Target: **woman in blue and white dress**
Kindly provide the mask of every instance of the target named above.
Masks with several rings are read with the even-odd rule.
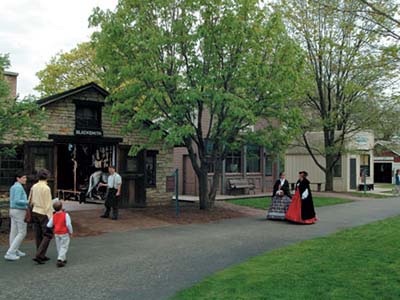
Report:
[[[291,196],[290,192],[289,183],[285,177],[285,173],[281,171],[280,177],[275,183],[273,189],[272,200],[271,205],[268,211],[267,215],[267,219],[271,219],[284,220],[286,213],[291,202]]]

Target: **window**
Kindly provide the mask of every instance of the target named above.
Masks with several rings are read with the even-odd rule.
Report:
[[[240,173],[241,171],[241,161],[242,163],[241,155],[241,151],[237,151],[235,152],[231,152],[227,155],[226,160],[226,173]]]
[[[147,151],[146,162],[146,175],[147,183],[146,181],[147,187],[155,187],[156,185],[156,151]]]
[[[47,169],[49,168],[47,164],[48,159],[48,155],[46,154],[35,154],[34,157],[33,166],[34,164],[34,170],[37,172],[43,169]]]
[[[247,148],[246,161],[247,170],[245,170],[249,173],[260,172],[260,161],[261,163],[260,156],[260,147],[256,145],[249,145],[245,148]]]
[[[272,156],[268,155],[266,155],[265,160],[265,176],[272,176],[273,170],[273,161]]]
[[[360,157],[360,176],[364,176],[363,175],[365,171],[365,174],[368,178],[370,175],[370,155],[366,154],[361,154]]]
[[[333,176],[336,177],[342,177],[342,159],[340,156],[338,160],[335,164],[333,168]]]
[[[124,171],[134,173],[138,172],[137,159],[137,157],[127,156],[126,165],[126,170]]]
[[[120,172],[125,173],[138,173],[139,171],[138,159],[137,156],[131,156],[129,155],[130,147],[121,145],[120,148],[120,169],[119,167]]]
[[[97,129],[97,130],[101,129],[101,107],[91,106],[87,106],[77,105],[76,108],[76,129]]]
[[[0,186],[3,188],[7,188],[7,189],[13,184],[16,173],[24,169],[23,161],[24,157],[22,149],[17,149],[15,155],[0,154]]]

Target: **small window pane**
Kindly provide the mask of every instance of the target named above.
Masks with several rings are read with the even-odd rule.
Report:
[[[22,148],[17,148],[16,151],[15,155],[11,156],[4,153],[0,154],[0,185],[4,188],[8,187],[13,184],[15,174],[19,171],[20,171],[24,169],[23,161],[23,157],[24,157]]]
[[[273,170],[273,161],[272,156],[268,155],[267,155],[265,159],[265,176],[272,176]]]
[[[235,151],[237,152],[233,152],[229,153],[226,159],[226,173],[240,173],[241,171],[241,152],[239,151]]]
[[[156,153],[152,152],[148,151],[150,152],[147,152],[146,163],[146,170],[147,186],[150,187],[155,187],[156,185]]]
[[[76,106],[76,128],[79,129],[101,129],[100,118],[101,108],[95,107]]]
[[[364,172],[367,177],[371,176],[370,175],[370,155],[366,154],[361,154],[360,157],[360,176],[363,176],[364,174]]]
[[[138,170],[137,162],[137,158],[136,157],[132,157],[128,156],[127,159],[126,171],[129,172],[137,172]]]
[[[260,147],[255,145],[251,145],[247,146],[247,154],[246,158],[247,166],[247,172],[260,172],[260,162],[261,164],[260,155]]]

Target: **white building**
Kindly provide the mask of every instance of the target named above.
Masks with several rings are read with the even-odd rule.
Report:
[[[345,142],[345,150],[334,169],[334,190],[342,192],[360,189],[364,189],[362,173],[365,171],[366,175],[367,188],[373,188],[374,180],[374,135],[370,132],[359,132],[348,138]],[[305,169],[309,174],[308,178],[311,183],[312,190],[325,190],[325,174],[317,165],[305,147],[301,145],[293,145],[289,147],[285,155],[285,170],[286,176],[290,183],[295,183],[298,179],[298,172]],[[323,153],[323,132],[313,132],[306,135],[307,139],[314,153],[316,158],[321,165],[325,167],[325,159],[322,155],[316,153]]]

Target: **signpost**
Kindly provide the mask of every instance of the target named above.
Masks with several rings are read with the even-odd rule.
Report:
[[[366,194],[367,185],[366,180],[366,170],[363,170],[363,175],[364,189],[364,194]]]

